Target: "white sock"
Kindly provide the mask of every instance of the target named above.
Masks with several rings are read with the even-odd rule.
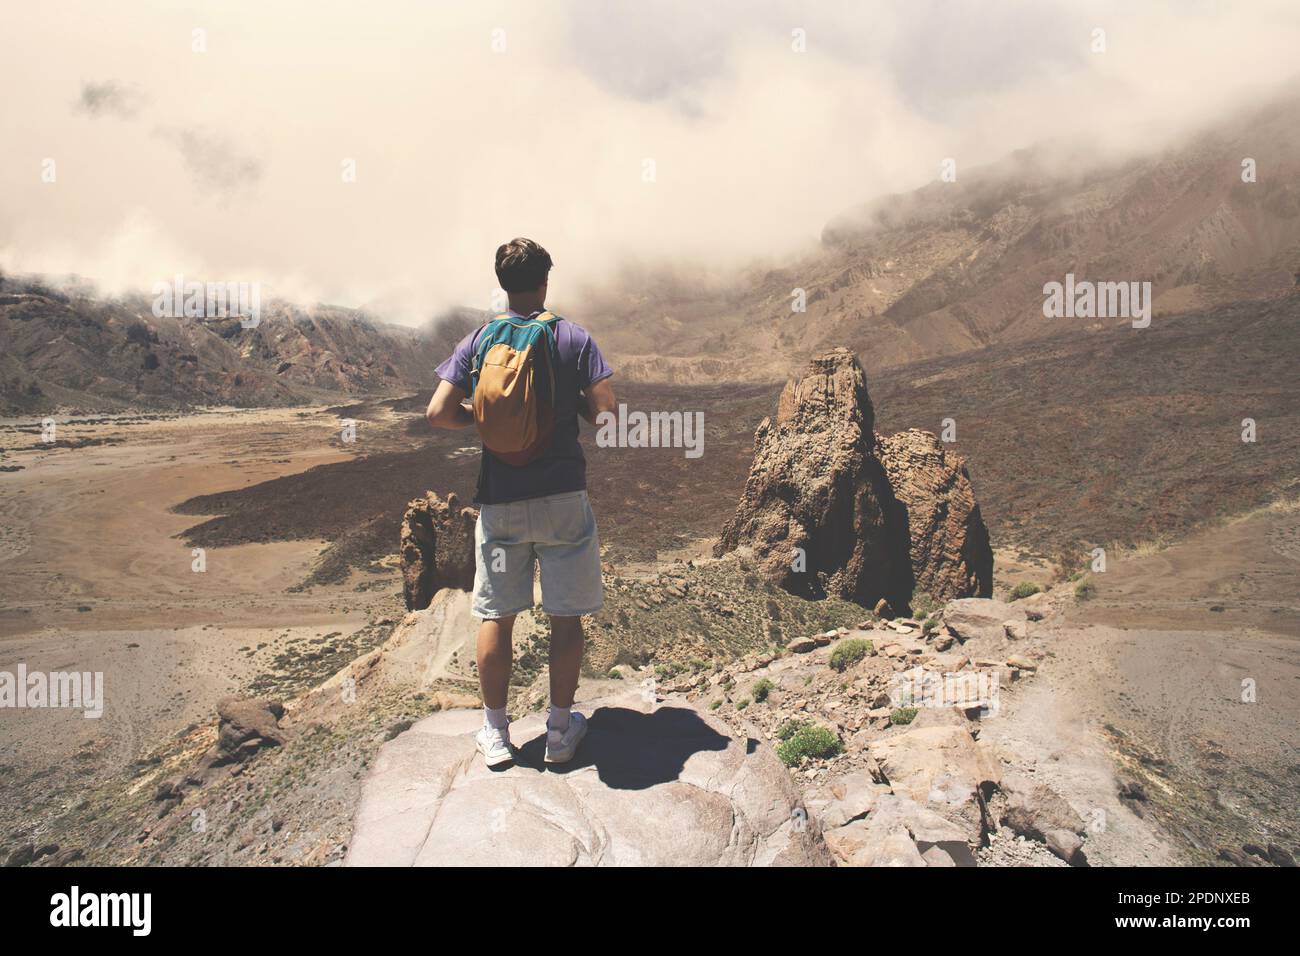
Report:
[[[507,707],[495,708],[483,707],[485,719],[485,726],[499,730],[503,730],[507,728],[509,723],[509,719],[507,715]]]
[[[548,729],[563,732],[568,729],[570,721],[570,707],[558,707],[551,704],[547,725]]]

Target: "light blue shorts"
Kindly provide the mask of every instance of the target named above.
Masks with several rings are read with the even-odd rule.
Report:
[[[539,563],[543,611],[552,616],[575,616],[594,613],[603,607],[603,592],[597,527],[586,490],[514,502],[482,505],[476,529],[476,567],[472,611],[475,616],[487,619],[509,617],[534,606],[534,563]]]

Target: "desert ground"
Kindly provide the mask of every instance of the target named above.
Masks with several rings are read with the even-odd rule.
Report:
[[[392,595],[362,589],[326,595],[292,592],[315,560],[322,542],[302,541],[239,545],[207,553],[205,571],[196,572],[191,548],[176,536],[194,521],[169,509],[197,491],[237,488],[347,457],[321,409],[222,411],[190,416],[100,418],[59,427],[59,439],[73,444],[90,436],[104,443],[76,447],[34,448],[32,437],[8,424],[3,431],[6,454],[24,467],[6,474],[0,514],[3,531],[3,609],[0,613],[0,668],[11,671],[21,661],[32,671],[78,670],[104,673],[106,705],[102,719],[84,719],[79,712],[19,709],[5,712],[4,757],[8,785],[39,779],[22,806],[5,800],[10,823],[51,801],[59,804],[66,792],[127,768],[159,741],[211,716],[216,699],[257,686],[311,679],[368,647],[370,622],[392,611]]]
[[[60,425],[60,446],[41,446],[30,422],[0,422],[5,461],[19,468],[3,473],[0,627],[0,669],[103,671],[107,706],[100,720],[69,711],[17,710],[3,713],[4,826],[15,845],[57,838],[89,803],[108,821],[114,794],[133,795],[161,754],[211,727],[217,700],[230,695],[288,698],[305,693],[384,640],[404,613],[394,534],[365,531],[376,523],[349,472],[373,457],[422,463],[381,492],[399,503],[473,466],[464,436],[424,437],[411,400],[367,405],[99,418]],[[1210,523],[1175,545],[1115,549],[1087,598],[1074,598],[1069,581],[1057,585],[1067,605],[1053,627],[1048,658],[1033,681],[1014,687],[1000,719],[985,722],[984,738],[1011,749],[1076,805],[1091,809],[1089,857],[1093,863],[1213,862],[1220,846],[1276,842],[1293,829],[1300,709],[1293,691],[1300,667],[1300,508],[1275,506]],[[674,562],[707,554],[716,513],[692,524],[673,515],[690,504],[679,500],[629,544],[618,536],[634,519],[620,503],[637,504],[636,492],[601,470],[599,454],[593,463],[592,500],[608,521],[609,561],[632,580]],[[384,735],[370,732],[349,755],[355,772],[336,774],[330,835],[287,862],[325,862],[346,839],[358,772]],[[1017,547],[998,551],[998,593],[1020,581],[1052,582],[1050,563]],[[707,486],[720,503],[742,483],[747,419],[739,419],[721,442],[737,472]],[[92,849],[104,860],[132,861],[129,837],[109,827]],[[358,515],[346,515],[349,493],[363,513],[360,533],[305,535],[299,526],[356,527]],[[242,533],[264,541],[223,540],[221,521],[243,521]],[[355,445],[340,440],[340,417],[361,421]],[[249,514],[195,502],[257,501]],[[206,571],[193,570],[192,540],[204,541]],[[473,685],[462,665],[454,687],[472,703]],[[583,693],[589,697],[608,684],[593,670]],[[670,649],[663,642],[638,651],[662,661]],[[400,724],[405,704],[372,719]],[[1138,784],[1140,798],[1120,800],[1119,787]],[[341,539],[362,542],[331,562]],[[1242,702],[1246,679],[1253,681],[1253,702]],[[272,528],[277,512],[291,528]]]

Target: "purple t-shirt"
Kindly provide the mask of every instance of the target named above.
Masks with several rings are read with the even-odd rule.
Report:
[[[556,426],[550,447],[536,459],[523,466],[510,465],[483,450],[474,502],[481,504],[497,504],[586,489],[585,458],[580,445],[577,406],[578,393],[613,373],[594,341],[585,330],[561,317],[554,323],[559,357],[556,403]],[[469,393],[473,360],[482,327],[461,340],[450,357],[435,369],[438,376]]]

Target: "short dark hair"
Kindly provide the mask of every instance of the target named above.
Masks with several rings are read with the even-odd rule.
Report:
[[[495,263],[495,272],[501,287],[507,292],[524,292],[537,289],[544,283],[553,264],[550,254],[538,243],[528,238],[515,238],[499,247],[496,252]]]

